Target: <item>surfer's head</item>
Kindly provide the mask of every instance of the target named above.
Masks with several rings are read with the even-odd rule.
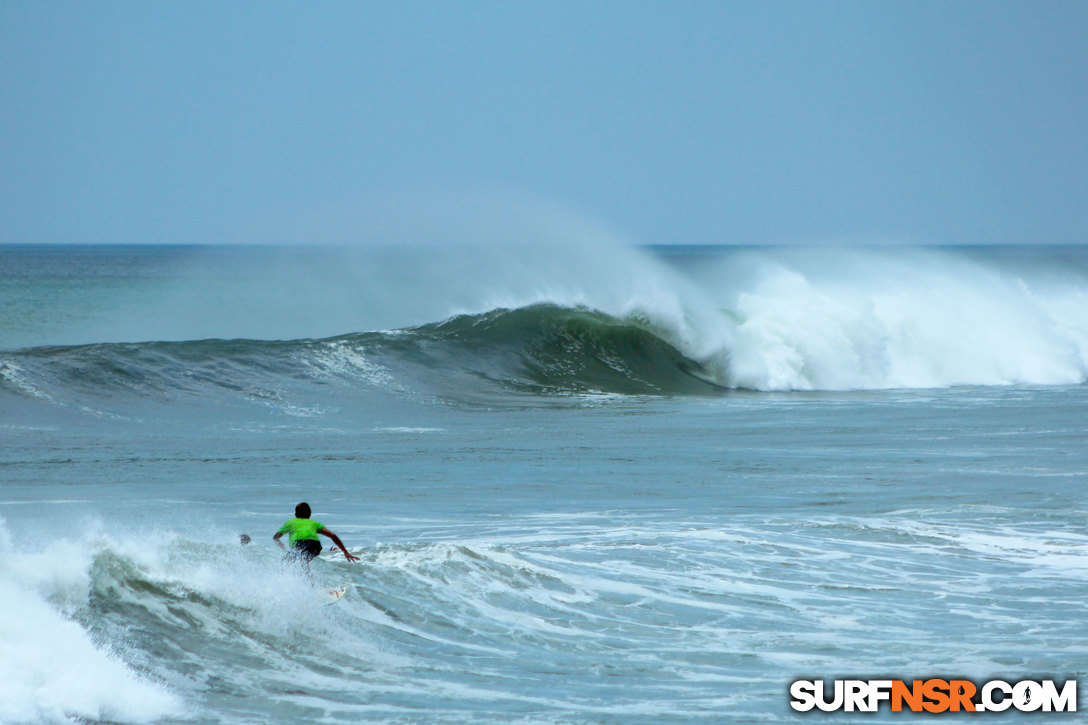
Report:
[[[295,514],[296,518],[307,519],[311,517],[311,509],[308,503],[303,502],[296,505],[295,510]]]

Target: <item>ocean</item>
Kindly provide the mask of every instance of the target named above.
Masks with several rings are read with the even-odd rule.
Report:
[[[505,245],[411,247],[5,246],[0,254],[0,723],[780,723],[812,719],[791,707],[790,683],[800,679],[1086,680],[1088,661],[1088,247],[634,247],[594,240],[556,247]],[[308,577],[271,540],[300,500],[361,559],[350,564],[328,544]],[[827,716],[869,722],[929,721],[884,705],[879,714]],[[326,607],[314,589],[345,584],[342,601]],[[946,712],[941,722],[976,722],[978,715]]]

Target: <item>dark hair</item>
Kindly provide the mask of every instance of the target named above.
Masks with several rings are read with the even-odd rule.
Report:
[[[311,509],[308,503],[303,502],[296,505],[295,510],[295,514],[296,518],[306,519],[311,517]]]

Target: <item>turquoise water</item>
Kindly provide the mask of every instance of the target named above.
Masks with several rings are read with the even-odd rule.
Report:
[[[466,251],[111,247],[0,247],[0,551],[0,643],[0,722],[716,723],[801,721],[789,707],[788,684],[798,678],[955,676],[975,679],[1084,678],[1088,616],[1088,422],[1088,256],[1077,248],[889,249],[821,250],[702,248]],[[362,559],[354,565],[327,553],[312,568],[317,584],[352,586],[342,602],[325,608],[299,568],[284,564],[271,536],[300,499]],[[885,711],[875,721],[912,719]]]

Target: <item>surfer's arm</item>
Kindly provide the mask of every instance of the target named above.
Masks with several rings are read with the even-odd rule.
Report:
[[[272,539],[282,548],[286,548],[280,540],[284,534],[281,530],[272,536]]]
[[[318,533],[322,534],[330,538],[333,542],[344,554],[348,561],[355,561],[359,558],[349,553],[337,535],[326,527],[322,527]]]

